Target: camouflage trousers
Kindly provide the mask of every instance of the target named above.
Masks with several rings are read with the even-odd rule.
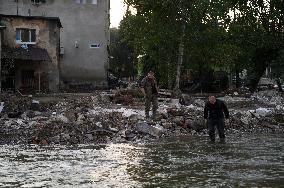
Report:
[[[152,105],[152,110],[154,119],[155,118],[158,107],[158,99],[157,95],[150,95],[152,96],[147,96],[145,100],[145,113],[146,117],[149,117],[149,112],[151,108],[151,103]]]

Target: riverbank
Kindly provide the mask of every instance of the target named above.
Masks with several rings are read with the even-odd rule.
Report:
[[[164,93],[160,93],[158,115],[155,121],[145,119],[143,100],[137,91],[133,90],[116,90],[110,91],[82,94],[65,94],[30,96],[19,96],[12,94],[2,94],[0,98],[3,103],[0,121],[1,128],[0,133],[0,144],[41,144],[45,145],[56,144],[71,144],[136,142],[170,136],[191,135],[207,135],[206,126],[203,119],[203,109],[205,101],[208,97],[184,95],[184,100],[182,105],[177,101],[166,97]],[[220,98],[227,103],[231,115],[225,127],[229,131],[237,130],[244,131],[251,131],[270,132],[284,134],[284,104],[283,93],[279,93],[275,91],[262,91],[251,96],[241,97],[236,94],[226,95]]]

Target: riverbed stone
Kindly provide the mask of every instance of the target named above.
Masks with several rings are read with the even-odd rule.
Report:
[[[93,134],[87,134],[85,135],[87,139],[87,141],[93,141],[94,139]]]
[[[70,135],[65,133],[63,133],[60,135],[60,139],[65,142],[70,140]]]
[[[151,135],[152,136],[157,137],[162,136],[160,135],[164,132],[163,127],[159,126],[155,125],[157,126],[152,126],[148,124],[145,122],[139,122],[138,124],[137,122],[136,128],[137,132],[138,132]]]
[[[55,144],[59,144],[60,142],[60,136],[56,135],[58,136],[50,137],[49,140],[50,142]]]
[[[171,129],[173,127],[173,123],[169,122],[166,122],[162,123],[162,126],[166,129]]]

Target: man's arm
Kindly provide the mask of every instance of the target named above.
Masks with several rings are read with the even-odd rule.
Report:
[[[144,97],[146,97],[146,93],[144,87],[140,87],[141,92],[143,93]]]
[[[144,88],[145,86],[145,78],[141,81],[140,88],[141,92],[143,93],[144,97],[146,97],[146,93]]]
[[[228,119],[229,117],[229,112],[227,107],[225,103],[222,101],[222,109],[225,115],[225,118]]]

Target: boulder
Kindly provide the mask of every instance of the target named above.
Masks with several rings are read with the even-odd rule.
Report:
[[[166,122],[162,123],[162,126],[166,129],[171,129],[173,126],[174,125],[170,122]]]
[[[140,133],[148,134],[152,136],[157,137],[161,136],[164,131],[163,127],[156,125],[157,126],[152,126],[148,124],[145,122],[139,122],[136,126],[136,131]]]
[[[197,132],[201,131],[205,129],[206,129],[207,126],[203,120],[186,120],[187,127],[188,127]]]
[[[60,136],[56,135],[58,136],[50,137],[49,139],[50,143],[59,144],[60,142]]]
[[[93,134],[87,134],[85,135],[87,139],[87,141],[93,141],[94,139]]]
[[[179,126],[182,126],[184,123],[184,117],[182,116],[178,116],[174,117],[172,121]]]

